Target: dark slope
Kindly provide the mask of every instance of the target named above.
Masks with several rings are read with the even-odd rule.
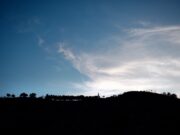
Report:
[[[132,134],[133,135],[152,135],[156,134],[158,135],[163,134],[172,135],[180,133],[180,100],[175,97],[146,92],[128,92],[120,96],[103,99],[99,98],[85,98],[80,101],[56,101],[41,99],[30,99],[26,98],[10,99],[0,99],[0,132],[13,133],[18,133],[46,134],[61,134],[82,135],[107,134],[111,135],[115,134],[126,135]]]

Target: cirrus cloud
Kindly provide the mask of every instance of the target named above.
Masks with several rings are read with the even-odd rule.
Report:
[[[90,79],[80,84],[74,84],[75,87],[79,88],[88,89],[87,94],[96,94],[99,92],[105,95],[109,95],[116,94],[122,92],[126,90],[140,90],[153,89],[159,92],[167,90],[171,92],[175,92],[180,94],[178,90],[180,87],[179,83],[180,79],[180,26],[168,26],[148,27],[146,28],[134,28],[126,30],[124,38],[120,38],[122,35],[114,35],[108,38],[102,39],[105,49],[106,47],[109,49],[101,51],[101,47],[100,49],[93,52],[87,52],[81,51],[77,53],[73,50],[69,49],[67,46],[60,44],[58,52],[64,55],[64,58],[71,62],[74,68],[84,75],[85,75]],[[108,41],[112,41],[113,45]],[[113,47],[108,47],[111,45]]]

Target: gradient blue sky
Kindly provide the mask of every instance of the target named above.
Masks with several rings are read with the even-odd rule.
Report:
[[[180,0],[0,0],[0,95],[5,95],[6,92],[18,94],[22,92],[35,92],[40,95],[51,94],[75,94],[96,95],[98,92],[103,95],[108,95],[120,93],[127,90],[141,89],[153,89],[158,92],[167,91],[174,92],[180,94],[180,53]]]

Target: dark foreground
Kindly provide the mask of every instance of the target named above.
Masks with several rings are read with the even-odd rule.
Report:
[[[50,97],[46,99],[34,98],[35,99],[27,98],[0,98],[0,134],[31,134],[68,135],[103,135],[105,134],[112,135],[169,135],[180,134],[180,100],[175,97],[146,92],[129,92],[115,97],[103,99],[98,97],[91,98],[81,97],[78,100],[74,99],[68,99],[68,101],[65,101],[66,99],[61,100]]]

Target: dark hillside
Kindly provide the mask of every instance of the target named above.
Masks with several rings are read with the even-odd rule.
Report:
[[[107,98],[93,97],[87,97],[81,96],[77,97],[71,96],[49,96],[44,99],[42,98],[0,98],[0,132],[12,133],[16,133],[49,134],[58,134],[83,135],[106,134],[112,135],[114,134],[125,135],[130,135],[128,134],[137,135],[158,135],[163,134],[170,135],[179,134],[180,124],[180,100],[173,95],[163,95],[154,93],[146,92],[128,92],[121,95],[111,97]]]

